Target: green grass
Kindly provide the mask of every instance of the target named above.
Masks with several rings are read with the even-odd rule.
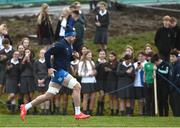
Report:
[[[168,117],[161,118],[159,117],[113,117],[109,116],[95,117],[96,116],[89,118],[91,119],[83,120],[76,120],[71,116],[27,116],[25,125],[20,119],[19,116],[5,115],[1,115],[0,118],[0,127],[81,127],[107,127],[128,127],[126,126],[135,127],[144,127],[148,126],[149,127],[180,127],[180,118]]]
[[[154,37],[155,33],[153,32],[143,32],[145,33],[135,34],[131,34],[127,35],[119,36],[110,37],[109,40],[108,45],[108,49],[106,50],[110,51],[112,50],[116,52],[118,56],[118,58],[121,58],[122,57],[122,53],[124,52],[126,45],[131,45],[134,49],[135,56],[136,56],[138,52],[143,50],[146,43],[150,43],[153,47],[153,48],[156,52],[156,49],[154,45]],[[97,49],[96,45],[94,45],[92,41],[88,40],[86,40],[85,43],[86,46],[92,50],[95,56],[96,58],[97,56]]]

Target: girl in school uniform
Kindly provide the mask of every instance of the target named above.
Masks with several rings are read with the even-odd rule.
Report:
[[[138,103],[139,115],[143,115],[144,113],[145,98],[144,93],[144,65],[148,62],[145,60],[145,56],[144,52],[139,52],[138,55],[138,61],[134,63],[135,73],[134,89],[133,87],[134,91],[134,99],[137,99],[138,101]],[[134,104],[133,105],[134,107]]]
[[[5,80],[5,69],[7,61],[12,58],[12,55],[14,51],[13,47],[10,45],[10,43],[9,39],[5,38],[2,40],[3,49],[1,50],[0,51],[0,97],[1,95],[2,94],[4,90]]]
[[[38,15],[37,21],[38,27],[37,34],[39,39],[39,43],[40,45],[43,44],[52,44],[54,35],[52,26],[52,22],[49,14],[48,13],[49,5],[45,3],[44,2],[41,6],[41,10],[39,14]]]
[[[34,80],[33,68],[33,64],[34,62],[32,58],[32,55],[31,50],[27,49],[25,51],[24,57],[21,63],[21,69],[20,84],[20,92],[24,98],[24,96],[26,96],[26,100],[28,100],[25,102],[29,102],[31,101],[33,94],[36,88]]]
[[[87,110],[89,110],[88,112],[91,116],[94,106],[96,93],[95,88],[96,84],[96,80],[95,76],[97,72],[96,72],[94,60],[93,62],[92,57],[92,52],[89,50],[83,55],[82,60],[80,60],[78,67],[78,74],[81,78],[81,83],[82,85],[81,92],[83,95],[83,112],[84,110],[87,114]],[[90,101],[89,108],[87,108],[88,102],[88,97],[90,97]]]
[[[111,51],[109,54],[109,58],[107,63],[106,64],[104,68],[105,69],[106,79],[105,94],[106,92],[109,96],[109,103],[112,117],[114,114],[114,110],[116,111],[115,113],[117,116],[119,112],[118,107],[118,100],[116,95],[117,94],[112,91],[115,91],[117,88],[117,82],[116,71],[118,63],[117,58],[117,56],[115,52]],[[109,93],[111,94],[108,94]]]
[[[107,10],[107,4],[104,2],[99,2],[98,4],[100,9],[99,10],[97,14],[96,15],[95,20],[96,30],[95,37],[94,41],[96,45],[97,44],[98,49],[104,49],[104,51],[107,47],[108,37],[108,29],[110,22],[109,12]]]
[[[118,80],[117,89],[122,89],[120,90],[118,92],[118,96],[120,100],[120,107],[121,115],[124,116],[125,114],[129,116],[131,115],[131,100],[133,97],[133,89],[135,73],[133,72],[135,71],[134,68],[132,61],[132,57],[130,55],[126,55],[124,56],[124,60],[123,62],[118,64],[117,70],[117,74]],[[125,87],[127,86],[131,86],[126,88]],[[123,89],[120,88],[124,88],[125,89]]]
[[[96,77],[97,83],[96,90],[99,94],[97,106],[97,110],[96,115],[103,115],[104,107],[104,92],[106,81],[105,68],[104,68],[107,62],[106,59],[106,52],[104,50],[100,50],[102,51],[99,51],[99,57],[97,61],[96,62],[96,67],[97,73]]]
[[[48,75],[48,70],[46,66],[45,61],[44,55],[46,51],[45,49],[41,49],[39,53],[39,59],[37,59],[34,63],[33,67],[35,80],[36,85],[37,89],[40,94],[44,94],[47,91],[49,82],[50,82],[50,79]],[[43,103],[40,106],[41,110],[41,114],[45,114],[46,115],[50,114],[50,109],[49,111],[50,105],[50,101],[47,101]]]
[[[20,52],[16,51],[13,53],[13,57],[7,62],[6,67],[6,79],[5,88],[5,92],[9,94],[8,99],[6,103],[8,110],[9,110],[13,113],[15,112],[16,106],[16,95],[18,92],[18,86],[20,83],[20,63],[18,59],[19,57],[19,53]]]
[[[25,49],[23,45],[20,43],[19,45],[18,43],[17,50],[19,53],[19,58],[18,59],[21,65],[21,63],[24,57],[24,53]],[[23,104],[23,95],[20,93],[18,93],[18,103],[18,108],[20,108],[20,105]],[[20,91],[19,86],[18,88],[18,92]]]

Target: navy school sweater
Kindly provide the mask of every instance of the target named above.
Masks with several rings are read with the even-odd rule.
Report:
[[[53,47],[49,48],[45,54],[45,61],[48,69],[50,68],[54,68],[55,70],[59,70],[63,69],[67,71],[70,65],[71,59],[72,61],[72,56],[73,48],[71,44],[69,43],[64,39],[63,39],[60,41],[55,43]],[[51,55],[53,55],[54,56],[52,65],[51,62]]]

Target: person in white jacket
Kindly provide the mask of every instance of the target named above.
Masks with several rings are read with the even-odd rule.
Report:
[[[87,50],[85,54],[82,57],[81,61],[79,62],[78,69],[78,74],[81,78],[82,87],[81,92],[83,95],[83,110],[85,113],[89,113],[91,116],[92,112],[93,108],[94,108],[96,92],[95,93],[96,79],[95,77],[96,73],[95,64],[93,60],[92,59],[92,52],[89,50]],[[90,103],[89,108],[87,108],[88,104],[88,99],[90,96]]]

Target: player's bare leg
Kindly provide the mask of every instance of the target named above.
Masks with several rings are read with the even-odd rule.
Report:
[[[26,104],[21,105],[20,110],[21,108],[21,113],[20,115],[22,120],[24,120],[24,119],[26,115],[26,113],[29,109],[42,103],[53,98],[60,89],[62,87],[57,84],[53,82],[50,82],[48,91],[44,94],[39,96],[30,102]]]

